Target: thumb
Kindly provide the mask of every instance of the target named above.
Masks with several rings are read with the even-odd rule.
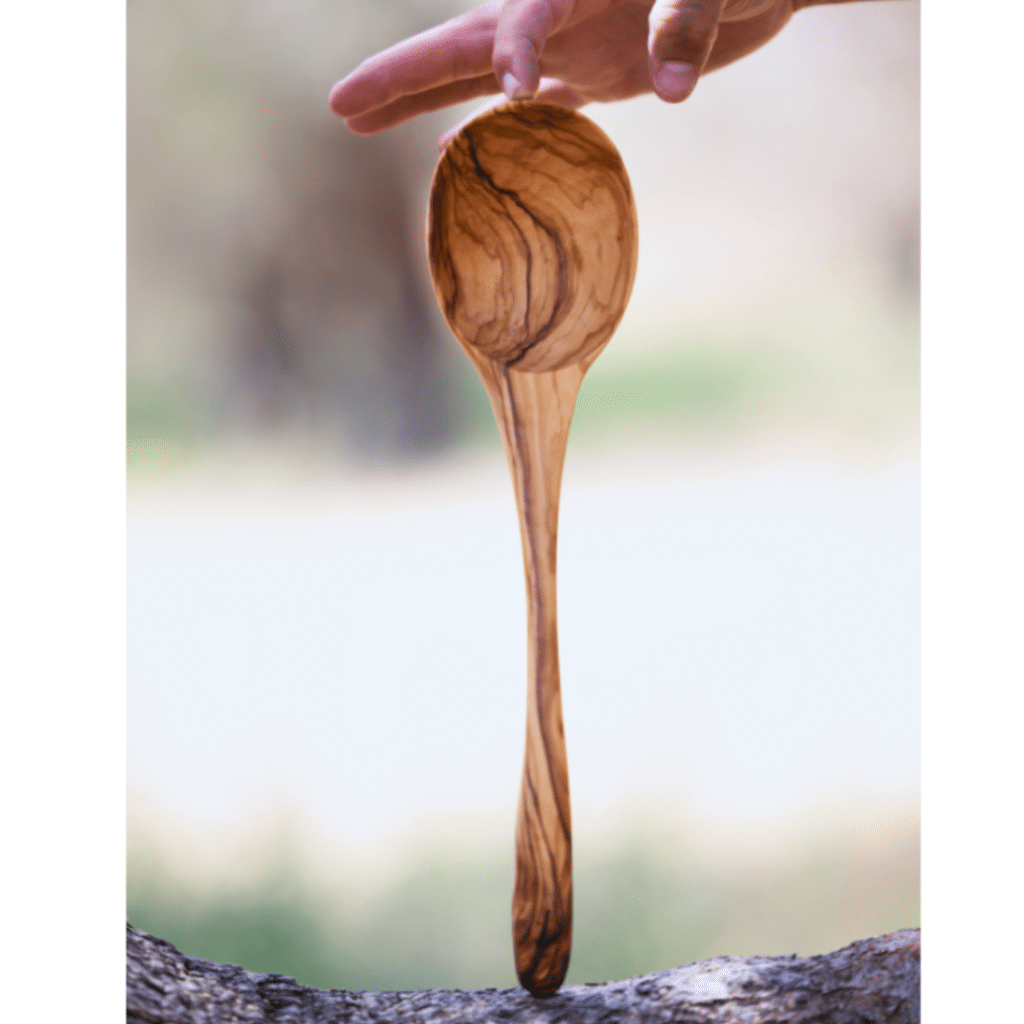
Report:
[[[718,23],[725,0],[656,0],[649,16],[648,52],[650,73],[655,92],[662,99],[668,102],[679,102],[691,94],[708,59],[718,31]]]
[[[493,72],[498,83],[509,100],[534,96],[540,85],[540,55],[549,36],[563,27],[573,9],[573,0],[505,0],[497,23],[493,53]]]

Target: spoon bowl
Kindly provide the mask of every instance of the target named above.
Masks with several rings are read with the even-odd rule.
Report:
[[[483,379],[501,432],[517,500],[526,580],[528,637],[526,744],[516,828],[516,868],[512,913],[516,970],[522,985],[536,997],[549,997],[559,989],[568,968],[572,936],[571,812],[558,661],[556,598],[557,526],[562,467],[576,399],[586,371],[608,343],[625,310],[634,279],[638,249],[637,217],[631,189],[621,158],[604,132],[582,115],[558,106],[516,101],[492,109],[467,124],[450,142],[439,162],[431,187],[427,231],[428,256],[435,292],[446,319]]]
[[[448,146],[436,170],[431,190],[428,237],[430,267],[439,303],[456,336],[469,353],[524,372],[552,371],[567,365],[592,362],[610,338],[626,308],[635,273],[637,257],[636,214],[632,194],[620,156],[604,132],[582,115],[551,104],[515,103],[499,106],[466,125]]]

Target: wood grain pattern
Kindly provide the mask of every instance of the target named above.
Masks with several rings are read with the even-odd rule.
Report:
[[[562,468],[575,402],[586,371],[609,341],[625,309],[635,276],[638,242],[634,200],[621,159],[607,136],[583,115],[547,104],[513,103],[493,109],[467,125],[448,146],[433,177],[428,219],[428,253],[436,295],[449,324],[484,380],[501,432],[518,505],[528,606],[528,667],[526,745],[516,829],[516,873],[513,900],[513,929],[517,973],[523,986],[538,998],[554,995],[564,979],[570,958],[572,934],[572,850],[568,767],[561,706],[556,604],[557,527]]]

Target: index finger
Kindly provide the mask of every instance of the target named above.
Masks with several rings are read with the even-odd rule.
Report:
[[[346,119],[366,113],[407,95],[423,92],[459,80],[478,77],[490,72],[494,39],[501,3],[494,3],[459,16],[397,44],[368,59],[331,89],[329,101],[332,112]]]

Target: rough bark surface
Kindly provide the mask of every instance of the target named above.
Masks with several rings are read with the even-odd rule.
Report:
[[[378,992],[319,991],[277,974],[254,974],[238,967],[188,958],[167,942],[127,926],[127,1021],[154,1024],[212,1024],[266,1022],[277,1024],[402,1024],[442,1020],[449,1024],[482,1024],[486,1022],[596,1024],[620,1021],[656,1024],[920,1024],[920,931],[915,929],[860,941],[830,954],[807,957],[722,957],[619,982],[563,987],[553,998],[538,1000],[522,989],[459,991]]]

